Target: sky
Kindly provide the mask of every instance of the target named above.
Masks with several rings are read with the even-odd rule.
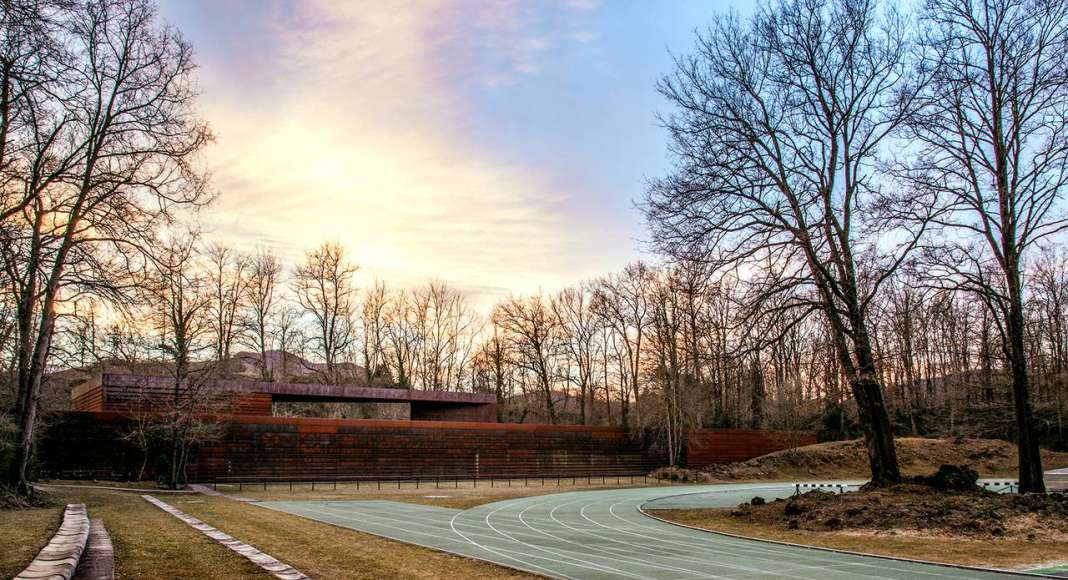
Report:
[[[510,294],[549,291],[617,270],[642,256],[643,222],[634,206],[649,179],[667,170],[666,135],[656,122],[656,112],[668,112],[654,85],[671,68],[673,55],[690,51],[694,29],[705,27],[715,13],[730,9],[726,1],[646,2],[579,0],[450,0],[414,2],[282,0],[163,0],[160,14],[193,44],[199,65],[200,108],[218,138],[204,155],[219,199],[200,217],[208,237],[247,251],[268,247],[291,265],[306,251],[326,241],[341,242],[360,269],[358,286],[377,278],[402,288],[435,278],[466,291],[474,302],[489,302]]]

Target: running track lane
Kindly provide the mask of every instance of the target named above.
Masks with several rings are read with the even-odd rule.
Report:
[[[735,484],[571,492],[508,500],[461,511],[394,502],[370,501],[334,502],[259,502],[262,506],[326,522],[551,577],[581,579],[727,579],[788,578],[802,580],[840,580],[864,578],[892,580],[986,579],[1015,577],[1009,573],[957,568],[837,553],[742,539],[671,525],[646,516],[639,510],[661,507],[730,507],[758,495],[769,499],[793,494],[792,484]]]

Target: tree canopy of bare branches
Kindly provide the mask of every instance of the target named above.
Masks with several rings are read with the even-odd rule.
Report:
[[[862,414],[874,482],[885,483],[899,480],[896,456],[868,328],[868,308],[884,282],[892,275],[916,243],[924,224],[901,227],[893,235],[902,241],[890,248],[880,245],[883,221],[876,218],[879,176],[874,167],[884,141],[904,124],[917,88],[909,73],[906,22],[896,12],[872,0],[783,0],[763,6],[748,23],[735,16],[721,16],[699,38],[693,55],[676,59],[676,69],[658,85],[675,110],[662,120],[670,134],[674,167],[668,176],[652,183],[644,207],[657,248],[677,259],[696,258],[747,270],[749,283],[760,287],[749,295],[754,312],[799,316],[818,310],[829,322],[838,358]]]
[[[100,0],[86,3],[18,2],[4,3],[4,53],[0,58],[0,123],[0,168],[3,172],[3,201],[0,246],[5,285],[16,306],[19,439],[8,482],[19,490],[29,490],[26,478],[37,416],[37,399],[48,362],[59,304],[91,293],[121,303],[135,286],[129,275],[151,250],[156,231],[170,219],[172,207],[199,205],[209,200],[204,173],[197,168],[196,155],[212,135],[195,113],[192,50],[178,32],[159,23],[153,4],[145,0]]]
[[[903,171],[919,194],[919,202],[944,209],[935,221],[941,234],[926,246],[925,258],[934,270],[933,277],[952,287],[968,290],[981,299],[991,311],[1012,371],[1022,491],[1044,491],[1041,461],[1034,425],[1026,358],[1023,265],[1028,250],[1068,227],[1067,217],[1058,203],[1068,179],[1068,20],[1068,3],[1019,0],[983,0],[972,2],[930,0],[925,7],[926,19],[918,67],[934,73],[910,119],[910,137],[918,151]]]

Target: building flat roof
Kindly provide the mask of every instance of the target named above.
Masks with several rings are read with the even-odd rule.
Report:
[[[419,402],[455,405],[483,405],[496,403],[496,396],[489,393],[475,393],[444,391],[431,391],[397,388],[366,387],[350,385],[315,384],[214,379],[207,382],[211,389],[226,392],[271,394],[274,400],[290,402],[393,402],[404,403]],[[173,378],[142,375],[114,374],[103,375],[103,386],[108,387],[132,387],[172,382]]]

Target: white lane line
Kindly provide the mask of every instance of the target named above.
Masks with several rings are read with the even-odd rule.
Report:
[[[652,557],[663,558],[662,554],[650,550],[649,546],[627,542],[612,538],[604,534],[599,534],[571,526],[555,517],[555,511],[562,507],[570,505],[587,498],[583,496],[564,497],[571,494],[561,494],[557,497],[549,496],[542,496],[538,501],[527,506],[521,513],[521,519],[526,519],[523,515],[527,510],[541,506],[549,499],[566,499],[570,501],[559,502],[550,513],[550,518],[563,527],[601,539],[624,545],[635,549],[623,549],[629,555],[639,552]],[[723,564],[705,559],[689,558],[679,555],[675,559],[694,563],[703,566],[714,566],[736,571],[746,571],[764,573],[768,571],[751,569],[743,566]],[[708,576],[707,573],[687,568],[682,568],[663,563],[649,564],[641,561],[640,565],[653,567],[657,569],[679,571]],[[617,497],[624,494],[615,493],[613,494],[603,493],[597,495]],[[617,556],[616,552],[609,552],[621,560],[632,561],[630,558]],[[603,529],[607,527],[596,522],[592,522]],[[717,578],[728,578],[731,576],[711,576]],[[558,536],[552,536],[565,541],[569,541]],[[700,547],[707,548],[707,542]],[[594,547],[586,545],[586,550]],[[600,551],[609,551],[606,547]],[[541,530],[531,527],[537,531]],[[612,532],[616,530],[609,528]]]
[[[559,508],[577,503],[573,501],[557,504],[549,512],[549,519],[564,528],[602,540],[624,545],[628,547],[611,549],[605,547],[587,546],[587,550],[591,548],[609,553],[628,561],[635,561],[632,556],[636,554],[658,558],[664,557],[654,549],[644,545],[622,542],[607,535],[590,530],[584,530],[570,526],[554,515]],[[714,578],[719,579],[730,578],[730,576],[723,576],[685,567],[674,566],[661,562],[652,562],[637,560],[642,565],[660,570],[666,570],[687,573],[691,579],[695,573],[700,578]],[[700,560],[678,555],[676,561],[689,562],[704,566],[711,565],[707,560]],[[731,569],[736,569],[736,567],[723,565],[719,563],[711,563],[712,566]],[[579,544],[575,541],[564,540],[569,542]],[[620,556],[621,553],[628,556]]]
[[[761,546],[748,546],[734,545],[724,542],[710,542],[707,538],[699,537],[693,534],[680,534],[670,529],[639,525],[636,521],[628,520],[615,513],[615,508],[624,502],[618,502],[607,507],[611,516],[639,529],[643,529],[653,532],[668,532],[668,535],[695,541],[681,541],[641,533],[628,529],[604,525],[582,514],[588,521],[625,534],[632,535],[656,542],[690,547],[708,555],[709,558],[728,556],[739,559],[746,559],[771,563],[782,563],[782,555]],[[765,569],[741,567],[749,571],[760,574],[767,574],[771,573],[794,578],[807,579],[811,576],[797,576],[786,572],[806,570],[812,572],[822,572],[828,570],[827,559],[805,555],[800,558],[794,558],[796,564],[806,560],[812,563],[785,569]],[[869,573],[869,577],[895,579]],[[634,508],[633,504],[627,504],[627,508]],[[856,565],[867,566],[865,563]],[[635,508],[635,513],[639,513]]]
[[[478,543],[468,537],[458,530],[455,525],[456,519],[463,511],[453,516],[450,522],[450,526],[453,532],[460,536],[470,543],[478,547],[483,550],[493,553],[526,566],[530,566],[551,576],[564,578],[568,580],[578,580],[573,577],[565,575],[557,571],[532,564],[526,561],[513,556],[509,556],[498,551]]]
[[[697,578],[709,578],[722,579],[726,577],[711,575],[695,570],[677,567],[667,566],[657,563],[652,563],[633,558],[633,551],[603,548],[595,546],[585,545],[579,543],[532,526],[524,517],[529,510],[543,506],[545,501],[530,504],[518,513],[518,518],[527,528],[565,544],[570,544],[582,546],[587,550],[593,550],[605,553],[616,560],[637,566],[651,568],[655,570],[671,570],[688,574],[687,578],[694,578],[695,573]],[[565,504],[558,504],[554,510]],[[562,527],[571,528],[565,525]]]
[[[492,559],[456,549],[449,549],[433,543],[423,543],[401,535],[393,535],[379,531],[372,531],[365,526],[359,526],[360,520],[345,517],[311,508],[303,508],[305,512],[322,514],[330,519],[312,517],[304,513],[293,512],[268,505],[256,504],[269,509],[328,524],[401,542],[480,561],[499,566],[504,566],[541,575],[547,573],[558,576],[548,569],[514,558],[510,558],[506,555],[494,550],[486,550],[492,553],[511,559],[526,566],[522,567],[505,564]],[[388,524],[371,524],[375,526],[405,532],[451,542],[464,547],[478,543],[472,542],[468,539],[461,539],[420,532],[413,532],[407,528]],[[347,525],[334,520],[338,519],[354,523]],[[545,559],[537,556],[532,556],[537,559]],[[504,553],[512,550],[502,549]],[[514,552],[523,555],[527,555],[522,552]]]
[[[685,556],[675,556],[674,559],[692,562],[698,564],[723,568],[734,571],[741,571],[749,573],[766,573],[770,571],[732,563],[728,563],[708,558],[693,558]],[[608,526],[594,520],[586,515],[586,509],[595,504],[588,503],[581,507],[578,513],[580,517],[612,533],[631,535],[663,543],[670,543],[663,540],[634,532],[625,529]],[[638,544],[611,537],[607,534],[600,534],[602,538],[631,547],[642,549],[651,549],[645,544]],[[713,550],[706,544],[701,551],[708,552],[710,557],[723,556],[720,552]],[[782,573],[783,576],[804,580],[809,579]],[[771,572],[778,574],[779,570],[771,570]]]
[[[732,552],[736,556],[742,556],[742,554],[734,550],[723,550],[724,546],[720,545],[710,545],[707,538],[700,538],[701,544],[696,544],[689,542],[675,542],[674,545],[682,545],[691,546],[711,556],[723,556],[723,551]],[[743,550],[745,555],[752,559],[770,562],[778,562],[781,558],[775,558],[772,550],[766,548],[734,546]],[[650,536],[624,529],[606,526],[587,517],[583,514],[584,518],[596,525],[615,531],[665,543],[671,543],[667,539]],[[772,490],[789,490],[788,486],[763,486],[753,485],[742,490],[736,489],[727,490],[719,489],[712,490],[718,493],[735,493],[739,491]],[[634,494],[625,491],[618,493],[608,493],[602,492],[595,495],[596,498],[606,500],[610,498],[614,499],[624,497],[628,503],[635,501]],[[826,570],[828,562],[825,558],[815,558],[807,555],[800,558],[811,561],[816,564],[807,568],[816,572]],[[612,516],[626,523],[635,525],[637,529],[646,529],[651,528],[619,517],[610,506],[610,511]],[[657,528],[651,531],[664,532],[691,540],[697,539],[690,535],[677,534],[664,528]],[[760,574],[775,573],[775,570],[755,570]],[[707,565],[717,565],[716,561],[702,560],[701,562]],[[874,567],[869,564],[858,562],[852,566],[861,566]],[[653,521],[642,514],[641,520]],[[735,566],[733,568],[743,570],[747,568]],[[720,552],[710,551],[718,548]],[[729,565],[721,565],[721,567],[729,567]],[[614,505],[618,505],[624,502],[618,502]],[[635,507],[635,513],[640,513]],[[583,531],[577,528],[573,528],[577,531]],[[706,493],[707,489],[700,492]],[[639,545],[629,544],[637,547]],[[674,526],[666,526],[670,528]],[[683,559],[687,558],[679,556]]]
[[[763,546],[756,546],[757,542],[744,541],[731,543],[721,542],[709,542],[709,538],[699,537],[703,532],[695,530],[691,533],[686,533],[684,529],[674,530],[667,529],[675,526],[658,521],[635,510],[642,518],[650,521],[650,525],[638,524],[639,528],[660,534],[693,540],[701,543],[683,542],[687,545],[698,548],[702,545],[711,545],[737,556],[742,556],[769,561],[780,561],[783,555],[781,550]],[[886,570],[888,566],[865,562],[863,557],[856,557],[852,561],[842,562],[800,550],[789,555],[794,562],[810,562],[809,568],[815,570],[826,570],[832,563],[879,570]],[[923,571],[891,566],[889,570],[950,578],[960,578],[959,575]],[[630,524],[637,524],[637,522],[620,516],[614,512],[615,506],[611,506],[608,511],[615,518]],[[885,576],[869,571],[866,576],[894,580],[897,576]],[[649,537],[655,541],[666,541],[668,540]]]
[[[561,552],[548,549],[523,541],[501,531],[492,524],[490,518],[500,510],[505,508],[509,505],[505,502],[503,504],[486,514],[483,520],[485,524],[499,534],[506,537],[515,542],[533,549],[558,556],[564,556]],[[591,562],[581,558],[570,556],[565,556],[576,561],[578,563],[560,562],[562,563],[576,566],[582,568],[587,568],[602,572],[613,572],[623,576],[646,580],[650,580],[648,577],[623,571],[609,566]]]
[[[641,528],[657,532],[700,541],[707,541],[707,539],[697,537],[704,534],[715,535],[734,540],[734,545],[740,549],[757,553],[780,554],[784,551],[770,547],[775,546],[791,550],[791,557],[799,561],[806,560],[813,563],[819,568],[825,568],[828,561],[833,562],[838,558],[819,557],[818,551],[810,550],[803,546],[754,541],[739,537],[663,522],[644,513],[640,508],[635,506],[635,511],[647,525],[639,524]],[[855,566],[878,570],[884,570],[944,578],[962,578],[961,574],[953,573],[964,569],[953,567],[940,567],[936,564],[891,559],[881,560],[877,557],[855,554],[834,552],[834,556],[841,556],[840,560]],[[611,514],[619,520],[630,523],[638,522],[621,517],[610,508]],[[996,574],[999,571],[982,569],[978,571]],[[879,575],[868,571],[869,576],[892,578]],[[930,571],[922,568],[947,570],[944,572]],[[696,492],[688,495],[698,495],[706,492]],[[665,528],[678,528],[671,531]],[[756,546],[763,543],[769,546]]]

